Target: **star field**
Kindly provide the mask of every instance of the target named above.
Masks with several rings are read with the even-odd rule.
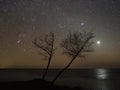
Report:
[[[95,42],[99,41],[102,43],[99,45],[95,44],[94,49],[95,47],[95,52],[89,55],[83,63],[82,64],[80,60],[76,61],[72,67],[119,67],[120,63],[120,55],[119,57],[120,51],[120,0],[0,0],[0,67],[3,68],[18,68],[16,67],[25,68],[23,67],[30,68],[43,67],[46,65],[46,61],[41,59],[43,58],[39,55],[39,50],[32,44],[32,40],[37,37],[44,36],[44,34],[48,33],[49,32],[55,32],[56,34],[56,38],[58,38],[58,42],[56,42],[57,46],[59,46],[59,40],[66,35],[67,32],[82,31],[86,30],[87,31],[91,31],[95,33]],[[67,63],[69,58],[66,56],[61,55],[61,50],[57,49],[57,56],[56,54],[54,58],[58,60],[57,61],[53,60],[51,67],[62,67]]]

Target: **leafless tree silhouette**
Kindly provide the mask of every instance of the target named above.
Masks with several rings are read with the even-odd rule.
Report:
[[[88,52],[92,52],[93,50],[92,46],[94,42],[92,41],[91,41],[94,37],[93,33],[89,32],[76,32],[72,33],[69,33],[66,38],[62,41],[61,46],[63,49],[63,53],[68,55],[71,56],[71,59],[67,66],[62,69],[56,76],[53,80],[52,83],[53,85],[54,83],[63,72],[70,67],[70,66],[77,57],[85,57],[85,53]]]
[[[44,36],[46,37],[43,38],[35,39],[33,42],[34,45],[40,49],[40,54],[46,58],[47,58],[48,62],[46,69],[42,77],[43,81],[44,80],[49,68],[51,61],[52,58],[55,50],[54,43],[55,39],[54,41],[55,37],[54,33],[50,32],[52,33],[50,33]]]

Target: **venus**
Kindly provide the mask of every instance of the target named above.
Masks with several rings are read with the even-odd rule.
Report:
[[[95,42],[99,45],[101,44],[101,41],[99,41]]]

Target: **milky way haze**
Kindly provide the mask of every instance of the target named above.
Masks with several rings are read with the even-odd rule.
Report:
[[[89,55],[85,59],[79,59],[75,61],[71,67],[75,67],[77,68],[81,67],[85,68],[92,67],[96,68],[99,67],[119,67],[120,65],[120,10],[120,0],[0,0],[0,67],[3,68],[42,68],[46,66],[47,61],[42,59],[44,58],[39,55],[39,50],[32,44],[32,40],[36,37],[43,36],[47,33],[50,32],[54,32],[56,33],[56,37],[60,42],[61,37],[64,37],[67,32],[82,31],[86,30],[87,31],[91,31],[95,33],[95,42],[96,42],[94,46],[95,52],[88,54]],[[59,68],[64,66],[68,63],[70,58],[65,55],[61,55],[61,49],[57,49],[57,55],[54,56],[51,66],[53,68]],[[57,43],[56,47],[60,43],[56,41]],[[96,44],[99,40],[100,44]]]

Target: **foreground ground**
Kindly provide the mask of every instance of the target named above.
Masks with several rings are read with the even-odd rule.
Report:
[[[50,82],[39,79],[37,79],[35,80],[28,81],[22,82],[24,81],[20,82],[10,82],[0,83],[0,88],[4,88],[5,90],[5,88],[12,89],[25,89],[23,88],[27,89],[42,90],[84,90],[77,87],[75,87],[71,88],[66,86],[52,85]]]

